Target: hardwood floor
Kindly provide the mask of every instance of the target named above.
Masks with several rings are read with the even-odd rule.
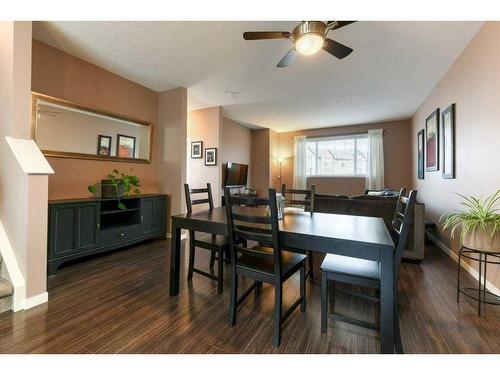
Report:
[[[260,299],[250,296],[239,310],[235,328],[228,327],[229,289],[229,267],[225,272],[225,293],[218,297],[216,282],[195,274],[190,284],[186,281],[187,257],[182,259],[181,290],[178,297],[168,297],[169,241],[154,241],[123,251],[119,251],[62,268],[57,275],[49,279],[49,302],[30,310],[0,314],[0,353],[379,353],[378,332],[337,322],[329,322],[328,334],[320,334],[320,282],[307,280],[307,314],[296,310],[284,325],[280,349],[272,347],[272,314],[274,301],[272,288],[265,285]],[[486,306],[482,317],[476,316],[476,304],[464,297],[456,304],[456,263],[432,244],[428,244],[426,258],[421,264],[403,263],[399,282],[402,337],[406,353],[500,353],[500,307]],[[338,293],[335,310],[364,319],[375,319],[377,314],[373,305]],[[291,303],[299,294],[298,277],[285,283],[285,304]],[[463,271],[463,283],[475,284],[475,280]],[[208,257],[199,256],[196,261],[208,265]]]

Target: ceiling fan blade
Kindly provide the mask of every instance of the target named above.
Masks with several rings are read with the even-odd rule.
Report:
[[[327,25],[335,24],[328,30],[334,30],[348,25],[357,21],[329,21],[328,20]]]
[[[288,32],[244,32],[242,37],[246,40],[253,40],[272,39],[278,39],[289,38],[291,34]]]
[[[281,68],[289,66],[294,60],[296,56],[296,51],[294,47],[280,60],[280,61],[276,66],[276,67]]]
[[[342,59],[349,55],[354,50],[340,43],[328,38],[325,38],[325,43],[323,47],[324,50],[331,54],[339,59]]]

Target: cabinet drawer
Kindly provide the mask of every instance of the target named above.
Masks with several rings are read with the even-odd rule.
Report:
[[[135,239],[139,237],[141,232],[141,228],[140,225],[125,226],[127,227],[109,229],[101,230],[100,233],[100,241],[99,245],[102,246],[110,245],[118,243]]]

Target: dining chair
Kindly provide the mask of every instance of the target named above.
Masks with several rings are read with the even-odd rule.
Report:
[[[231,257],[231,291],[229,325],[234,326],[236,322],[236,314],[238,306],[253,290],[257,298],[260,294],[263,282],[274,286],[275,302],[274,306],[273,345],[279,347],[281,339],[281,325],[299,305],[302,312],[306,312],[305,268],[306,255],[282,250],[280,243],[276,193],[275,189],[269,189],[269,198],[256,198],[232,196],[227,186],[224,191]],[[283,283],[298,271],[300,271],[300,297],[283,313]],[[238,297],[238,280],[240,276],[254,280],[254,284]],[[248,245],[240,244],[238,240],[252,241],[260,244],[250,248]],[[270,215],[268,216],[264,207],[269,207]],[[241,207],[243,205],[252,207]],[[238,252],[242,256],[237,256]]]
[[[322,277],[321,302],[321,333],[327,333],[327,318],[348,323],[375,330],[380,330],[380,324],[354,319],[342,314],[334,313],[335,290],[340,291],[376,303],[380,303],[380,284],[381,280],[380,263],[376,261],[359,259],[340,255],[328,254],[321,265]],[[413,208],[416,201],[417,191],[412,190],[406,198],[406,189],[402,188],[399,194],[394,217],[391,227],[391,233],[395,242],[394,261],[394,290],[395,348],[398,353],[403,353],[403,350],[399,325],[399,316],[397,302],[397,287],[400,265],[406,242],[413,213]],[[336,287],[337,282],[371,288],[376,291],[374,296],[363,293],[359,293],[352,290]],[[332,305],[332,312],[328,312],[328,303],[327,299],[329,292]]]
[[[224,253],[229,250],[229,243],[227,238],[222,236],[201,232],[197,232],[190,230],[189,235],[190,239],[189,244],[189,255],[188,280],[191,280],[194,272],[217,281],[218,292],[220,295],[223,291],[223,275]],[[211,184],[207,183],[206,188],[190,189],[189,184],[184,184],[187,212],[191,214],[195,205],[207,205],[211,211],[214,207],[211,188]],[[210,273],[206,272],[195,267],[195,256],[197,247],[207,250],[211,252],[210,259]],[[192,199],[191,195],[207,194],[205,198]],[[217,274],[213,274],[213,270],[216,259],[218,262],[218,267]]]
[[[282,184],[281,192],[285,200],[285,207],[303,206],[305,211],[314,212],[315,192],[316,185],[314,184],[311,185],[310,189],[287,189],[286,184]],[[296,249],[292,250],[300,252],[307,254],[308,258],[308,269],[305,277],[313,277],[313,252],[308,250]],[[304,199],[296,199],[296,195],[302,195]]]

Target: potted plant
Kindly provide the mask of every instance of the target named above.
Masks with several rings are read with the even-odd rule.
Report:
[[[108,174],[107,178],[100,181],[101,191],[101,197],[106,198],[118,198],[118,209],[126,210],[126,206],[120,201],[120,197],[129,196],[133,186],[135,194],[140,194],[140,184],[137,176],[119,172],[116,168],[111,172],[113,173]],[[97,192],[97,187],[99,184],[88,185],[88,189],[94,196]]]
[[[451,229],[451,237],[454,238],[455,232],[460,226],[461,230],[461,240],[462,246],[473,249],[490,252],[496,252],[500,251],[500,215],[498,205],[500,202],[500,189],[483,201],[481,199],[471,196],[467,197],[459,194],[464,200],[460,203],[466,207],[467,210],[443,215],[440,220],[444,223],[443,229]]]

